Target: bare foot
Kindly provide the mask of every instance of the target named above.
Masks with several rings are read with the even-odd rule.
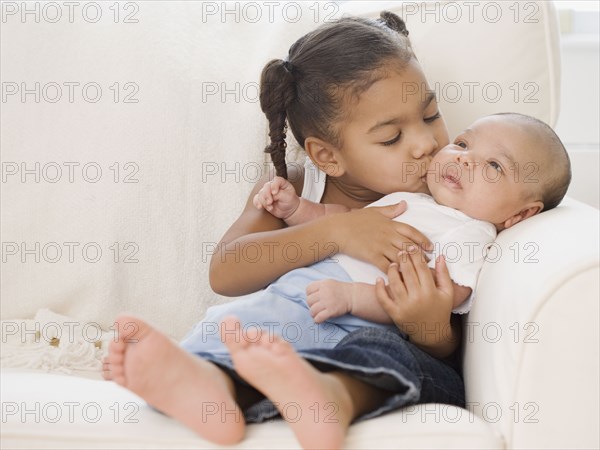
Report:
[[[127,316],[120,316],[115,320],[118,324],[118,340],[110,343],[108,361],[110,368],[109,374],[115,382],[132,391],[156,408],[187,426],[204,438],[222,445],[230,445],[239,442],[244,436],[245,422],[240,409],[234,399],[234,387],[232,381],[214,364],[186,352],[171,341],[168,337],[138,318]]]
[[[291,426],[299,442],[304,449],[338,449],[342,447],[348,427],[353,417],[352,402],[349,394],[335,377],[318,371],[296,353],[289,343],[276,336],[269,336],[269,332],[257,330],[258,336],[246,330],[242,334],[239,321],[233,317],[228,317],[221,324],[221,337],[229,350],[236,370],[244,379],[271,400],[284,418]]]
[[[102,364],[102,375],[105,380],[112,380],[112,377],[110,369],[110,364],[108,359],[108,355],[103,359]]]

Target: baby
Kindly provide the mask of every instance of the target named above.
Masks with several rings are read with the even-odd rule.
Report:
[[[570,161],[561,141],[549,126],[535,118],[515,113],[505,113],[485,117],[476,121],[450,144],[433,156],[426,175],[423,179],[425,193],[395,193],[387,195],[368,206],[381,206],[407,201],[408,209],[396,219],[411,225],[425,234],[435,244],[434,255],[428,265],[434,273],[434,260],[443,253],[453,283],[454,293],[452,312],[462,314],[470,310],[478,274],[489,247],[497,233],[541,212],[556,207],[567,191],[571,178]],[[340,253],[329,261],[340,265],[354,282],[347,282],[331,279],[319,280],[308,284],[306,291],[308,307],[315,322],[319,323],[347,314],[378,323],[392,323],[377,299],[377,288],[384,297],[391,287],[382,285],[385,274],[373,266]],[[290,225],[296,225],[326,214],[347,212],[348,208],[341,205],[318,204],[299,197],[290,183],[283,178],[277,177],[262,188],[253,200],[256,208],[264,208]],[[404,274],[404,283],[412,282]],[[408,259],[402,250],[399,256]]]

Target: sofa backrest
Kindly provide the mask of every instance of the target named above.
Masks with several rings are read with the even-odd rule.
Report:
[[[128,311],[142,316],[178,339],[200,318],[207,307],[222,300],[209,290],[208,265],[213,247],[238,215],[254,183],[263,172],[266,124],[257,102],[260,69],[270,58],[282,58],[296,38],[332,17],[347,13],[373,15],[385,8],[405,16],[417,56],[437,93],[451,136],[480,115],[509,110],[531,114],[553,124],[557,118],[559,77],[556,20],[551,2],[488,2],[471,6],[450,2],[396,2],[292,3],[157,2],[83,5],[3,3],[1,32],[2,72],[2,319],[31,317],[43,307],[109,328],[116,313]]]

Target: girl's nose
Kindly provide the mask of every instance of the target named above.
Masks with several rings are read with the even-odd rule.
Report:
[[[424,157],[431,156],[438,148],[438,143],[433,135],[433,134],[428,133],[421,135],[417,135],[413,146],[412,147],[412,156],[416,159],[420,159]]]

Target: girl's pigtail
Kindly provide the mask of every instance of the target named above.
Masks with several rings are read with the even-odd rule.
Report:
[[[389,11],[382,11],[380,15],[380,20],[384,22],[387,27],[407,37],[409,36],[409,31],[407,30],[405,22],[397,15]]]
[[[277,59],[269,62],[262,71],[260,89],[260,105],[269,122],[269,130],[270,144],[266,146],[265,152],[270,154],[277,175],[287,179],[287,168],[285,160],[286,149],[287,109],[296,96],[296,91],[292,65],[287,61]]]

